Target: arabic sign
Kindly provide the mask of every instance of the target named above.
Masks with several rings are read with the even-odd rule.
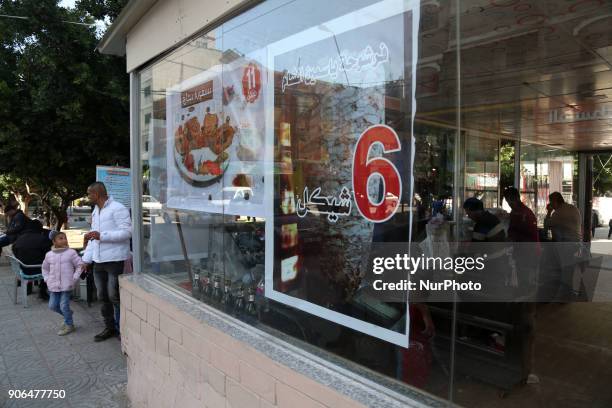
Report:
[[[411,202],[412,120],[403,120],[409,125],[394,129],[385,125],[389,114],[413,119],[415,66],[411,63],[417,56],[418,4],[397,0],[386,0],[326,22],[268,46],[268,71],[267,105],[274,107],[268,111],[266,145],[275,147],[266,152],[266,247],[266,297],[359,331],[405,347],[408,343],[407,303],[392,306],[369,303],[363,290],[369,248],[391,229],[405,231],[407,240],[410,226],[410,212],[397,213],[401,203]],[[392,104],[388,102],[388,84],[395,82],[404,89]]]
[[[181,93],[181,107],[185,108],[186,107],[209,100],[213,98],[213,81],[211,80],[193,88],[187,90]]]
[[[309,213],[320,215],[327,215],[328,221],[333,223],[337,222],[339,216],[346,216],[350,215],[352,206],[352,198],[348,189],[343,187],[338,198],[332,196],[320,197],[321,188],[317,187],[310,195],[306,186],[302,198],[297,195],[297,202],[296,213],[301,219]]]
[[[323,65],[308,65],[302,66],[296,65],[284,74],[282,81],[282,93],[287,87],[301,84],[310,85],[314,85],[317,80],[336,81],[339,77],[340,73],[349,72],[364,72],[375,68],[384,63],[389,63],[389,51],[388,47],[384,42],[380,42],[375,52],[371,45],[368,45],[353,55],[346,50],[343,51],[337,56],[330,57]]]
[[[575,110],[566,108],[567,109],[557,109],[551,110],[548,114],[548,124],[565,123],[571,123],[583,121],[589,121],[612,118],[612,107],[606,105],[600,106],[591,110],[584,110],[576,108]]]
[[[128,208],[131,208],[131,179],[130,175],[131,173],[130,168],[115,167],[107,166],[96,166],[96,180],[104,183],[106,187],[108,194],[113,197],[113,199],[119,202]]]

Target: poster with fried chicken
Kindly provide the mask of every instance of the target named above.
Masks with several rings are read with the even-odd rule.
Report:
[[[167,132],[168,208],[234,215],[263,216],[263,141],[265,130],[262,65],[253,58],[241,57],[228,64],[218,65],[185,81],[169,91],[166,104]]]

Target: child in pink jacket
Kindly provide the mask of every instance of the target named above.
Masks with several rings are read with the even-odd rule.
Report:
[[[49,293],[49,309],[58,313],[64,317],[64,323],[58,333],[61,336],[67,335],[75,330],[72,317],[72,312],[70,308],[70,296],[75,283],[79,280],[81,272],[82,260],[74,249],[69,248],[66,233],[60,232],[53,235],[53,247],[46,255],[42,265],[42,272],[44,280],[47,285]]]

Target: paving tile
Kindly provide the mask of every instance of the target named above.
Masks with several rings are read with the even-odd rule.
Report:
[[[8,354],[18,352],[28,353],[36,350],[36,345],[35,347],[34,341],[31,337],[27,337],[14,339],[10,339],[3,337],[0,341],[0,354]]]
[[[102,342],[95,343],[95,342],[78,345],[74,345],[84,360],[88,362],[93,362],[122,357],[122,354],[120,348],[120,343],[115,337]]]
[[[66,391],[67,398],[72,398],[89,392],[93,390],[108,390],[104,383],[92,372],[87,372],[82,370],[80,371],[76,371],[63,373],[59,373],[55,375],[60,388]]]
[[[37,371],[27,371],[19,372],[9,376],[12,388],[16,389],[26,390],[33,389],[59,389],[60,384],[46,371],[35,370]]]
[[[51,322],[49,322],[43,325],[39,325],[29,328],[29,334],[35,337],[42,336],[51,335],[56,335],[60,328],[63,323],[62,319]]]
[[[127,397],[125,394],[125,386],[109,390],[97,390],[71,398],[70,402],[73,407],[84,408],[121,408],[128,407]]]
[[[7,337],[10,333],[10,339],[17,339],[26,338],[31,335],[29,331],[25,328],[21,320],[19,320],[17,324],[3,325],[2,330],[3,328],[3,337]]]
[[[7,401],[6,408],[68,408],[67,402],[63,400],[41,399],[13,399]]]
[[[63,318],[47,308],[47,302],[39,300],[34,295],[28,298],[30,307],[26,309],[21,305],[13,305],[11,272],[7,267],[2,266],[0,261],[0,407],[30,408],[111,407],[127,408],[129,404],[126,394],[127,373],[126,360],[121,351],[121,343],[114,338],[101,343],[95,343],[92,338],[104,328],[98,303],[89,309],[83,302],[75,302],[71,304],[77,331],[67,336],[56,336]],[[8,399],[7,391],[14,388],[25,389],[65,389],[67,398],[63,400]]]
[[[8,372],[21,371],[46,370],[46,365],[40,353],[36,351],[31,353],[17,353],[5,354],[3,355],[4,361],[5,366]]]
[[[93,362],[88,364],[102,382],[106,385],[111,387],[121,385],[127,383],[127,369],[125,360],[121,359],[113,359],[115,360]]]
[[[16,311],[11,309],[13,308],[8,304],[0,304],[0,321],[2,321],[4,325],[5,324],[10,323],[16,320],[20,320],[20,317]]]
[[[68,355],[58,356],[52,354],[47,357],[46,360],[53,374],[66,373],[71,373],[90,370],[90,366],[78,353],[72,352],[73,353]]]

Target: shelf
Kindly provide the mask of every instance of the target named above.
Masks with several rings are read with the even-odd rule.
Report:
[[[490,330],[495,331],[507,332],[515,330],[515,326],[512,324],[493,320],[481,317],[458,312],[457,315],[457,322],[464,323]],[[452,310],[445,310],[445,309],[429,305],[429,309],[433,314],[437,314],[452,319]]]

